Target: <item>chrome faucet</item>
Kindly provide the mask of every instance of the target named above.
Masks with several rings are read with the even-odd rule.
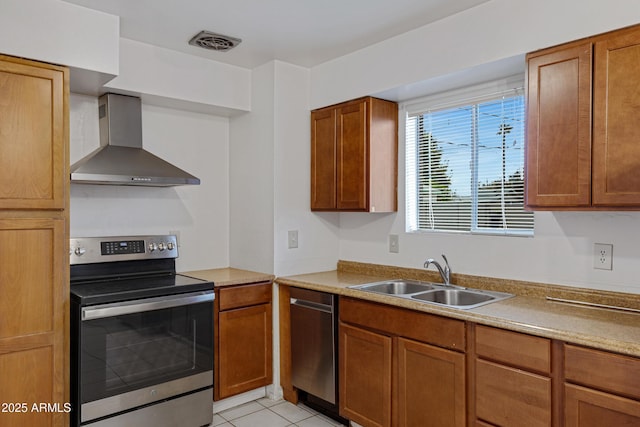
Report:
[[[431,264],[435,265],[439,272],[443,281],[445,286],[450,286],[450,272],[451,272],[448,261],[445,255],[443,253],[442,256],[445,262],[445,267],[443,268],[438,262],[431,258],[426,260],[424,264],[424,268],[427,269]]]

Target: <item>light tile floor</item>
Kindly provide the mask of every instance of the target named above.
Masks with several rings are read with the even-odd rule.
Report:
[[[213,422],[210,426],[221,427],[329,427],[343,426],[338,422],[323,415],[312,409],[301,404],[295,405],[284,400],[274,401],[267,398],[263,398],[232,408],[214,414]]]

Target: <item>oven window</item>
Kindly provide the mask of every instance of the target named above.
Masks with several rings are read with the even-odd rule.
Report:
[[[111,396],[212,370],[213,366],[213,324],[212,301],[183,306],[83,321],[81,325],[81,390],[82,404]]]

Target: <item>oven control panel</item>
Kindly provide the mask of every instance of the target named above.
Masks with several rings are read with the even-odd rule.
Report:
[[[105,255],[136,254],[145,253],[145,249],[144,240],[124,240],[122,241],[111,241],[101,242],[101,254]]]
[[[80,264],[117,261],[166,258],[178,258],[178,243],[175,235],[158,235],[156,236],[120,236],[104,237],[70,238],[70,265]]]

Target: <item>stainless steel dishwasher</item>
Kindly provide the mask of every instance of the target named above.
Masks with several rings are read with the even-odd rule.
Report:
[[[300,399],[309,405],[340,421],[345,419],[339,419],[338,408],[337,330],[338,300],[337,295],[299,288],[290,288],[291,345],[292,369],[292,385],[298,389]]]

